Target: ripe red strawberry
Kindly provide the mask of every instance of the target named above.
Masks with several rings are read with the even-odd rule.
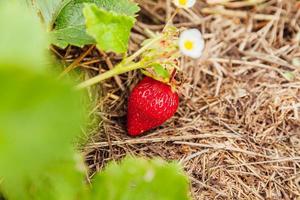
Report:
[[[149,77],[146,77],[135,87],[130,95],[128,105],[127,124],[128,134],[134,136],[139,135],[144,132],[160,125],[170,118],[174,115],[178,107],[179,102],[179,98],[177,93],[172,91],[170,86],[161,82],[156,80]]]

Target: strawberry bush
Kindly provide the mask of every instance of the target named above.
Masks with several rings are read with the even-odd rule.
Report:
[[[137,69],[141,69],[144,74],[148,76],[152,85],[148,88],[162,89],[161,96],[149,102],[149,97],[140,107],[136,107],[129,119],[131,134],[136,135],[159,125],[168,119],[175,113],[178,106],[178,97],[174,87],[174,73],[179,69],[177,65],[180,55],[177,43],[179,30],[168,24],[162,33],[153,34],[153,37],[145,41],[140,50],[131,55],[126,56],[130,32],[136,20],[135,18],[139,9],[138,5],[128,0],[38,0],[32,1],[28,0],[24,2],[12,1],[0,3],[0,91],[0,192],[5,199],[11,200],[56,199],[54,200],[97,199],[114,200],[123,199],[133,200],[143,199],[147,200],[190,199],[188,192],[188,181],[180,166],[176,162],[168,163],[159,159],[150,160],[139,158],[128,157],[119,163],[114,162],[109,164],[105,169],[94,176],[91,185],[87,182],[86,178],[88,171],[85,166],[84,159],[75,149],[74,144],[81,133],[81,128],[85,127],[87,119],[88,105],[82,103],[85,95],[82,89],[118,74]],[[50,43],[64,49],[67,45],[81,46],[93,44],[104,51],[124,54],[124,59],[110,71],[76,85],[75,81],[57,78],[57,67],[58,63],[48,50]],[[148,104],[155,109],[173,109],[162,114],[165,117],[157,121],[158,115],[152,115],[152,122],[146,125],[141,123],[138,114],[140,108]],[[132,93],[131,106],[135,106],[139,96]],[[189,40],[191,46],[187,46],[187,50],[195,45]],[[144,115],[152,114],[145,111]],[[169,96],[173,98],[168,103]]]

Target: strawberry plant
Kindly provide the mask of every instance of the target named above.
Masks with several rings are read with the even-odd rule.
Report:
[[[37,199],[74,200],[78,199],[137,200],[142,198],[147,200],[190,199],[188,192],[188,180],[177,163],[170,163],[157,159],[151,160],[127,157],[120,163],[111,163],[105,169],[94,176],[91,185],[86,182],[87,171],[83,159],[73,146],[75,140],[81,133],[81,128],[85,125],[86,111],[81,99],[84,94],[79,90],[74,90],[74,82],[58,79],[53,69],[55,64],[47,49],[51,41],[62,47],[66,44],[81,45],[97,42],[98,48],[111,51],[122,52],[127,49],[124,45],[128,40],[129,34],[127,25],[133,25],[135,12],[138,6],[127,1],[97,1],[96,5],[92,4],[83,4],[89,1],[69,0],[36,0],[27,2],[26,7],[23,2],[13,1],[0,3],[0,25],[2,29],[0,36],[0,177],[0,192],[6,200],[33,200]],[[145,48],[143,59],[138,63],[133,62],[133,57],[126,57],[121,65],[126,65],[124,72],[129,69],[136,69],[137,65],[143,63],[155,68],[163,78],[167,78],[163,65],[172,66],[163,58],[161,63],[148,62],[150,58],[159,56],[149,48]],[[174,37],[173,31],[167,31],[145,43],[144,47],[150,46],[165,37]],[[101,42],[104,36],[109,40],[114,41],[119,30],[125,31],[121,40],[113,44],[105,44]],[[169,86],[162,87],[160,82],[153,86],[172,92]],[[87,25],[87,34],[81,23],[85,14]],[[107,35],[99,34],[109,26],[111,32]],[[110,77],[120,69],[110,71],[106,77]],[[76,13],[77,19],[68,15]],[[177,109],[174,107],[171,114]]]

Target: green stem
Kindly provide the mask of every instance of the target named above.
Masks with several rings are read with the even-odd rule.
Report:
[[[124,61],[112,69],[104,73],[94,77],[90,79],[83,82],[76,86],[77,89],[82,89],[95,84],[104,80],[123,73],[137,69],[146,68],[144,64],[140,61],[136,63],[132,63],[132,61],[140,55],[150,47],[161,39],[161,36],[158,36],[151,41],[136,52],[131,56],[125,59],[124,60]]]
[[[76,86],[76,89],[82,89],[88,87],[104,80],[120,74],[137,69],[145,68],[145,66],[143,63],[139,62],[137,63],[133,63],[124,66],[123,63],[118,64],[117,66],[110,70],[96,76],[90,79],[83,82]]]
[[[172,14],[172,15],[167,21],[163,29],[163,33],[167,27],[172,24],[172,22],[174,18],[178,13],[180,10],[180,8],[176,8],[175,12]]]
[[[132,55],[125,59],[125,63],[128,63],[132,61],[144,52],[150,47],[157,42],[162,38],[162,36],[158,36],[151,41],[145,45],[137,51]]]
[[[162,35],[160,35],[155,38],[153,38],[150,42],[145,45],[132,55],[124,59],[124,61],[112,69],[106,72],[83,82],[76,86],[76,89],[82,89],[88,87],[104,80],[123,73],[137,69],[146,68],[147,65],[146,65],[140,61],[136,63],[132,62],[133,60],[139,56],[154,44],[162,39]]]

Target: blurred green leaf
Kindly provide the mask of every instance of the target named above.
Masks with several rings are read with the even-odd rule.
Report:
[[[122,15],[112,12],[107,11],[101,8],[99,8],[94,4],[86,4],[86,5],[83,11],[85,16],[86,20],[87,33],[95,38],[97,43],[97,47],[105,51],[112,51],[118,53],[123,53],[127,51],[129,38],[131,29],[134,26],[135,18],[130,16]]]
[[[0,40],[0,156],[0,174],[1,184],[0,189],[9,200],[48,199],[72,200],[85,193],[84,173],[75,170],[75,162],[72,157],[74,153],[72,142],[81,132],[80,127],[83,121],[82,105],[80,101],[81,94],[73,90],[72,86],[51,76],[49,71],[43,70],[49,62],[48,58],[45,54],[45,50],[48,44],[46,34],[42,29],[36,16],[31,14],[27,8],[13,2],[8,2],[0,6],[0,23],[2,30]]]
[[[73,158],[71,152],[69,160],[62,161],[58,162],[53,162],[53,164],[49,165],[43,174],[35,179],[33,182],[32,188],[35,188],[35,192],[32,197],[35,199],[42,199],[65,200],[74,200],[76,199],[81,200],[88,199],[89,191],[85,179],[86,170],[84,165],[83,160],[78,154],[74,154]]]
[[[105,199],[106,200],[149,200],[186,200],[190,199],[188,192],[189,186],[187,178],[183,173],[178,164],[165,162],[159,159],[149,160],[138,158],[125,158],[120,165],[113,162],[107,166],[105,170],[97,175],[93,183],[93,200]]]
[[[42,27],[39,22],[39,19],[26,8],[14,2],[4,3],[0,8],[0,25],[1,29],[0,34],[0,59],[1,63],[0,67],[6,67],[10,66],[10,65],[35,69],[41,71],[46,67],[40,63],[48,63],[47,49],[48,41],[45,33]]]
[[[16,199],[25,194],[10,191],[10,189],[14,190],[16,186],[21,190],[32,177],[39,176],[47,166],[52,165],[54,160],[61,160],[68,159],[72,148],[72,141],[80,132],[80,126],[82,123],[82,117],[79,93],[72,90],[70,86],[60,81],[60,82],[46,75],[37,74],[27,70],[21,70],[17,68],[8,68],[0,67],[0,100],[1,98],[0,108],[0,176],[4,178],[4,184],[8,190],[8,194],[12,195],[16,197],[11,199]]]

